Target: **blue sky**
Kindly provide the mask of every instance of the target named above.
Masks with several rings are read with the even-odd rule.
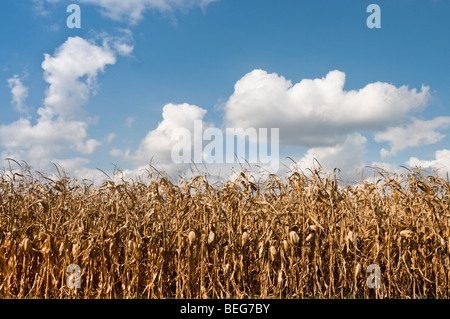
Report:
[[[357,168],[375,164],[393,170],[402,165],[443,168],[450,171],[449,129],[450,125],[450,95],[449,58],[450,2],[437,0],[343,1],[253,0],[137,0],[133,1],[99,0],[61,1],[55,0],[5,0],[0,3],[0,117],[0,155],[26,161],[36,168],[51,170],[51,162],[60,162],[74,175],[94,179],[97,167],[109,171],[116,164],[131,174],[143,167],[153,155],[157,164],[170,171],[176,168],[168,155],[170,148],[169,132],[177,126],[186,126],[186,119],[198,118],[216,127],[279,127],[281,136],[281,157],[290,156],[305,169],[315,156],[326,167],[339,166],[349,175]],[[66,7],[72,3],[81,5],[82,29],[68,29]],[[366,7],[373,2],[381,7],[381,29],[368,29]],[[83,65],[79,75],[70,75],[63,71],[72,68],[74,61]],[[305,79],[317,79],[316,85],[299,84],[297,94],[288,89]],[[163,120],[163,108],[168,105],[174,118]],[[83,55],[93,58],[93,52],[98,52],[97,60],[88,65]],[[73,94],[83,96],[79,100],[63,101]],[[246,94],[238,94],[234,87],[239,84]],[[44,118],[38,109],[50,111]],[[80,59],[72,60],[73,54],[80,54]],[[73,87],[81,83],[80,91]],[[345,79],[343,89],[338,85]]]

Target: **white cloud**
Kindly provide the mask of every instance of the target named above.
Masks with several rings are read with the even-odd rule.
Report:
[[[409,90],[406,85],[398,88],[390,84],[380,82],[372,83],[357,91],[344,91],[345,73],[338,71],[329,72],[326,77],[319,79],[305,79],[294,85],[283,77],[275,73],[269,74],[263,70],[254,70],[246,75],[236,83],[234,93],[224,107],[226,112],[225,119],[228,127],[259,128],[280,128],[281,143],[292,145],[315,146],[330,146],[343,141],[347,135],[359,130],[381,130],[393,125],[400,123],[406,118],[408,113],[420,110],[426,106],[429,99],[429,88],[424,86],[420,92],[415,89]]]
[[[11,90],[12,98],[12,102],[16,110],[20,113],[27,113],[27,108],[25,104],[25,101],[28,96],[28,88],[23,85],[22,80],[18,75],[13,75],[15,76],[9,79],[8,78],[8,83],[9,87]]]
[[[375,141],[380,142],[388,141],[391,146],[391,150],[382,149],[380,153],[381,153],[382,158],[397,154],[397,152],[406,148],[432,144],[441,140],[446,136],[435,130],[447,128],[450,124],[450,117],[439,117],[428,121],[414,119],[409,123],[405,125],[397,127],[392,127],[383,132],[375,134]]]
[[[78,3],[83,4],[91,4],[100,7],[102,14],[114,20],[121,21],[127,21],[134,24],[141,20],[145,12],[151,10],[157,10],[161,12],[172,12],[177,9],[186,10],[195,7],[199,7],[203,9],[208,5],[216,0],[78,0]],[[57,2],[60,0],[46,0],[49,2]],[[44,11],[41,7],[40,11]]]
[[[71,121],[70,122],[59,119],[55,120],[51,120],[47,118],[40,118],[34,126],[28,119],[22,119],[7,125],[0,125],[0,145],[6,149],[12,156],[19,160],[36,160],[50,157],[54,154],[60,153],[65,149],[72,149],[81,151],[88,154],[96,144],[87,140],[87,124],[83,122]]]
[[[90,169],[85,166],[91,162],[87,159],[83,158],[71,158],[69,159],[53,159],[52,162],[56,164],[60,167],[63,168],[64,172],[70,176],[75,177],[79,180],[85,179],[91,181],[98,186],[102,182],[103,182],[106,177],[106,175],[97,169]]]
[[[305,172],[309,168],[319,168],[321,165],[328,173],[332,173],[335,168],[339,168],[341,171],[341,176],[345,179],[356,179],[356,169],[362,169],[365,165],[364,159],[366,152],[366,145],[367,139],[359,133],[355,133],[346,137],[344,142],[331,147],[321,147],[309,149],[305,155],[295,166]],[[319,162],[320,166],[316,163]]]
[[[167,164],[168,166],[172,165],[171,154],[172,148],[178,142],[171,139],[176,129],[183,128],[187,129],[192,133],[194,129],[194,120],[202,120],[207,111],[195,105],[192,105],[186,104],[168,104],[164,106],[162,115],[163,119],[155,130],[150,131],[142,142],[139,148],[131,158],[136,164],[143,165],[148,164],[153,157],[153,162]]]
[[[54,55],[45,54],[45,59],[42,65],[44,72],[44,78],[49,85],[46,94],[44,105],[48,108],[52,115],[59,115],[66,119],[72,119],[80,116],[81,107],[88,101],[91,90],[95,87],[96,78],[99,72],[103,72],[106,65],[116,63],[115,53],[106,45],[98,46],[80,37],[71,37],[61,46],[56,50]]]
[[[134,49],[134,40],[133,35],[131,30],[126,28],[117,28],[118,34],[111,36],[105,33],[98,35],[103,41],[103,47],[111,47],[118,54],[122,56],[126,56],[131,57]]]
[[[77,150],[82,154],[92,154],[95,150],[97,147],[101,145],[101,142],[98,141],[94,139],[90,139],[84,142],[78,142],[77,145]]]
[[[79,37],[70,37],[57,49],[53,55],[45,54],[45,59],[42,65],[45,80],[49,85],[47,89],[43,107],[39,108],[37,112],[37,119],[35,123],[28,119],[21,118],[13,123],[0,125],[0,146],[4,149],[2,153],[2,161],[6,156],[19,160],[24,160],[32,165],[44,165],[40,168],[50,168],[51,160],[65,152],[70,151],[85,154],[92,154],[101,143],[89,137],[87,132],[89,123],[91,119],[82,115],[82,108],[88,101],[99,73],[105,70],[105,66],[116,62],[115,51],[109,45],[110,41],[106,41],[100,46]],[[24,94],[20,92],[16,94],[23,97]],[[77,159],[77,163],[84,162]],[[65,159],[67,163],[71,159]]]
[[[51,161],[63,168],[66,173],[72,173],[76,171],[82,170],[84,166],[85,166],[90,162],[88,159],[82,158],[59,159],[58,159],[57,160],[56,158]]]
[[[391,173],[401,173],[401,171],[397,165],[393,163],[381,162],[373,162],[371,165],[371,167],[381,169]]]
[[[134,49],[134,46],[130,45],[126,43],[119,43],[115,42],[114,45],[115,50],[121,55],[124,56],[129,56]]]
[[[420,160],[419,158],[415,157],[410,158],[410,160],[406,164],[412,167],[417,167],[426,169],[428,168],[435,169],[439,169],[441,172],[450,173],[450,150],[446,149],[442,149],[444,150],[440,150],[435,153],[435,159],[430,161],[424,160]]]
[[[225,126],[232,128],[280,128],[281,142],[287,145],[301,145],[310,147],[297,166],[303,170],[315,166],[315,158],[329,172],[338,167],[344,179],[356,179],[356,169],[364,169],[367,139],[357,131],[375,132],[376,142],[387,141],[392,147],[391,151],[385,151],[393,154],[405,147],[434,143],[444,136],[435,131],[450,125],[450,118],[442,117],[429,121],[424,121],[412,118],[410,113],[424,109],[430,97],[427,86],[420,91],[403,86],[399,88],[387,83],[376,82],[356,91],[344,91],[345,73],[333,70],[324,79],[304,80],[294,85],[281,76],[256,69],[238,81],[235,86],[235,91],[225,106]],[[104,37],[101,46],[78,37],[70,38],[51,55],[46,54],[42,65],[48,86],[44,106],[38,110],[36,123],[24,118],[6,125],[0,125],[0,147],[5,148],[1,156],[37,163],[56,161],[72,173],[81,178],[99,179],[103,173],[85,167],[90,161],[79,157],[54,160],[67,151],[90,155],[102,144],[87,134],[89,121],[82,113],[82,108],[88,101],[94,89],[98,74],[104,71],[106,66],[116,63],[116,55],[130,55],[133,49],[126,31],[125,36],[113,38]],[[203,119],[207,111],[197,106],[186,104],[166,104],[163,109],[162,120],[155,129],[149,131],[135,152],[113,148],[109,151],[109,155],[123,158],[134,164],[134,168],[124,171],[124,175],[131,177],[142,173],[152,159],[157,168],[170,172],[190,166],[186,165],[178,166],[172,162],[171,153],[176,141],[171,138],[177,129],[183,128],[193,132],[194,121]],[[423,161],[412,157],[408,165],[420,163],[424,166],[450,165],[450,152],[445,154],[437,153],[435,161]],[[233,165],[207,166],[218,174],[227,175]],[[384,163],[373,163],[373,165],[394,169],[396,165]],[[117,136],[112,133],[104,138],[105,143],[111,143]],[[135,117],[124,119],[128,127],[133,127]],[[19,87],[15,77],[10,79],[13,87]],[[23,98],[24,92],[16,89],[16,95]],[[398,126],[408,121],[408,125]]]
[[[372,162],[372,164],[366,168],[364,168],[363,175],[364,180],[371,183],[377,183],[380,177],[393,178],[400,175],[405,173],[407,170],[401,167],[395,163],[379,162]],[[383,175],[381,177],[380,173]]]
[[[112,149],[109,153],[111,156],[116,157],[120,157],[124,155],[124,152],[122,150],[118,149]]]
[[[105,139],[106,143],[110,144],[117,136],[115,133],[110,133]]]

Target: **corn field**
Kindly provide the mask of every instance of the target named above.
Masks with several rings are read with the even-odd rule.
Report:
[[[7,298],[347,298],[450,298],[450,182],[438,175],[417,170],[407,171],[402,175],[379,171],[379,181],[345,185],[333,174],[325,174],[317,169],[307,173],[291,172],[283,178],[273,175],[257,181],[243,173],[234,180],[212,183],[202,173],[191,179],[181,178],[175,182],[163,175],[151,171],[144,182],[140,179],[116,181],[110,178],[98,186],[62,175],[54,180],[25,170],[0,174],[0,298]],[[367,268],[373,263],[381,269],[381,288],[369,289]],[[81,282],[79,289],[68,286],[68,265],[79,265]]]

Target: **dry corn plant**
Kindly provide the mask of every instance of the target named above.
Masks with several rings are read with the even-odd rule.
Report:
[[[64,173],[55,179],[32,173],[25,166],[20,172],[11,170],[0,175],[0,297],[7,298],[320,298],[450,298],[450,226],[449,181],[437,175],[415,170],[398,175],[381,172],[378,182],[363,181],[356,185],[341,185],[335,175],[327,175],[318,170],[312,170],[311,175],[293,171],[283,179],[274,175],[259,181],[251,180],[244,172],[235,180],[211,184],[205,175],[173,182],[164,175],[150,173],[145,182],[138,180],[106,181],[99,186],[69,178]],[[368,288],[366,268],[373,263],[381,268],[381,287],[375,291]],[[81,272],[81,285],[78,290],[67,286],[67,267],[72,264],[79,265]]]

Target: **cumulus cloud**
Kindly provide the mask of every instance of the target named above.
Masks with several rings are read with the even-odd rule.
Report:
[[[305,171],[309,168],[319,168],[318,162],[326,172],[332,173],[335,168],[339,168],[341,171],[341,176],[345,179],[352,179],[356,178],[356,169],[365,167],[365,159],[367,139],[359,133],[355,133],[347,136],[344,142],[330,147],[321,147],[309,149],[302,159],[294,166],[304,171]]]
[[[383,132],[375,134],[375,141],[380,142],[390,142],[391,150],[382,149],[380,153],[383,159],[389,156],[396,155],[398,151],[405,149],[408,147],[413,147],[432,144],[441,140],[446,136],[435,130],[447,128],[450,124],[450,117],[438,117],[432,120],[426,121],[414,118],[408,124],[397,127],[392,127]]]
[[[281,76],[261,70],[254,70],[238,81],[233,94],[225,105],[225,126],[231,128],[280,128],[281,142],[286,145],[303,146],[310,148],[297,165],[301,169],[313,167],[315,158],[326,169],[330,171],[338,167],[345,178],[355,178],[356,169],[365,167],[365,159],[367,139],[357,131],[363,130],[370,131],[385,130],[392,125],[401,123],[411,118],[410,113],[421,110],[427,105],[429,98],[428,88],[424,87],[419,91],[403,86],[398,88],[390,84],[378,82],[370,84],[357,91],[344,91],[345,77],[344,72],[332,71],[325,78],[310,80],[303,80],[295,85]],[[171,163],[171,152],[175,143],[171,136],[177,128],[186,128],[192,132],[194,120],[202,120],[206,111],[196,106],[185,104],[180,105],[168,104],[163,108],[163,120],[156,129],[149,132],[136,152],[131,155],[129,150],[125,152],[115,149],[109,153],[115,156],[125,156],[138,165],[143,165],[153,159],[153,163]]]
[[[42,65],[44,72],[44,79],[49,85],[44,103],[52,115],[59,115],[66,119],[72,119],[78,117],[82,106],[87,103],[91,91],[95,86],[97,76],[99,72],[103,72],[106,65],[116,63],[115,53],[107,46],[98,46],[80,37],[70,37],[63,45],[58,48],[53,56],[45,54],[45,59]]]
[[[427,161],[428,160],[421,160],[416,157],[412,157],[406,164],[412,167],[417,167],[427,169],[427,168],[434,169],[439,169],[441,172],[448,173],[450,172],[450,150],[446,149],[436,151],[435,155],[435,159]]]
[[[47,118],[40,118],[34,126],[28,119],[21,119],[8,125],[0,125],[0,145],[6,149],[11,155],[19,159],[29,160],[47,158],[53,154],[59,153],[65,149],[72,149],[84,154],[92,153],[95,148],[99,144],[95,140],[87,139],[87,124],[83,122],[73,121],[66,121],[59,119],[55,120],[51,120]]]
[[[82,108],[88,101],[90,95],[95,87],[96,80],[99,73],[104,71],[106,66],[116,63],[115,51],[111,47],[108,41],[104,41],[102,45],[97,45],[79,37],[70,37],[57,49],[53,55],[46,54],[42,67],[44,71],[44,78],[48,85],[45,95],[44,106],[38,109],[35,124],[29,119],[21,118],[13,123],[0,125],[0,145],[3,149],[2,158],[9,157],[19,160],[25,160],[31,165],[45,163],[44,168],[48,167],[52,159],[67,151],[71,151],[86,155],[92,154],[101,143],[89,137],[87,132],[89,119],[83,116]],[[17,88],[17,84],[13,77],[12,85]],[[23,90],[16,94],[23,97]],[[81,165],[83,161],[78,160],[74,162]]]
[[[227,126],[248,128],[253,127],[280,128],[280,134],[281,142],[288,145],[299,145],[311,147],[322,146],[331,146],[337,143],[342,143],[347,135],[359,130],[381,130],[402,122],[410,112],[421,110],[427,105],[430,96],[428,87],[423,86],[420,91],[403,86],[398,88],[391,84],[379,82],[369,84],[362,89],[348,91],[344,90],[345,80],[345,73],[338,71],[330,71],[326,77],[318,79],[305,79],[294,85],[290,81],[275,73],[270,74],[263,70],[254,70],[246,75],[236,83],[234,92],[225,106],[225,118]]]
[[[100,7],[101,13],[110,18],[117,21],[127,21],[134,25],[142,19],[145,12],[151,10],[157,10],[161,12],[172,12],[177,9],[186,10],[195,7],[199,7],[203,9],[208,5],[216,0],[125,0],[78,0],[78,3],[83,4],[91,4]],[[45,0],[48,2],[58,2],[61,0]],[[40,6],[40,10],[43,11],[42,6]]]
[[[152,158],[154,163],[164,163],[170,165],[172,164],[171,155],[172,149],[177,142],[177,140],[172,138],[177,129],[186,129],[193,133],[194,129],[194,122],[197,120],[202,120],[207,111],[197,106],[185,103],[183,104],[168,104],[164,106],[162,115],[163,119],[159,124],[156,129],[150,131],[141,143],[139,148],[134,155],[130,155],[130,159],[135,163],[139,165],[144,165],[149,163]]]
[[[236,83],[234,92],[225,106],[224,126],[231,128],[280,128],[281,144],[310,147],[296,166],[303,170],[315,166],[315,159],[328,171],[339,168],[344,179],[356,179],[356,169],[364,169],[367,139],[357,131],[375,132],[375,141],[380,142],[389,142],[391,149],[383,154],[393,154],[406,147],[428,144],[441,140],[444,136],[437,131],[446,127],[450,122],[450,117],[442,117],[429,121],[412,118],[411,113],[422,110],[428,103],[430,96],[428,87],[423,86],[420,91],[380,82],[372,83],[359,90],[344,91],[345,73],[338,71],[329,72],[326,77],[317,79],[305,79],[296,84],[275,73],[270,74],[262,70],[253,70]],[[94,91],[98,75],[109,65],[116,64],[116,55],[130,55],[133,49],[128,32],[124,32],[125,36],[113,38],[104,37],[101,46],[78,37],[69,39],[51,55],[46,54],[42,65],[48,86],[43,106],[38,110],[36,123],[24,118],[7,125],[0,125],[0,145],[5,150],[1,155],[20,159],[51,162],[67,150],[81,154],[91,154],[102,144],[88,135],[88,121],[81,110]],[[168,104],[163,107],[162,120],[155,129],[149,131],[136,151],[111,148],[109,155],[123,158],[134,164],[134,168],[123,172],[127,177],[139,174],[151,161],[159,168],[171,172],[182,167],[174,164],[171,157],[174,146],[179,142],[172,137],[179,128],[194,132],[194,121],[202,121],[207,111],[197,106],[186,104]],[[79,176],[98,178],[99,172],[84,167],[90,162],[82,157],[59,160]],[[438,154],[435,161],[422,161],[413,157],[409,163],[427,165],[444,164],[448,166],[448,154]],[[218,172],[236,165],[208,166]],[[112,133],[103,140],[110,144],[117,135]],[[21,87],[15,77],[11,79],[11,87]],[[131,117],[125,120],[128,127],[132,127],[135,119]],[[16,96],[24,97],[23,91],[17,90]],[[387,163],[372,163],[391,168]]]
[[[27,108],[25,104],[25,101],[28,96],[28,88],[23,85],[22,80],[18,75],[14,75],[12,78],[8,79],[8,83],[10,90],[11,88],[12,100],[12,105],[13,103],[15,109],[20,113],[27,113]]]

